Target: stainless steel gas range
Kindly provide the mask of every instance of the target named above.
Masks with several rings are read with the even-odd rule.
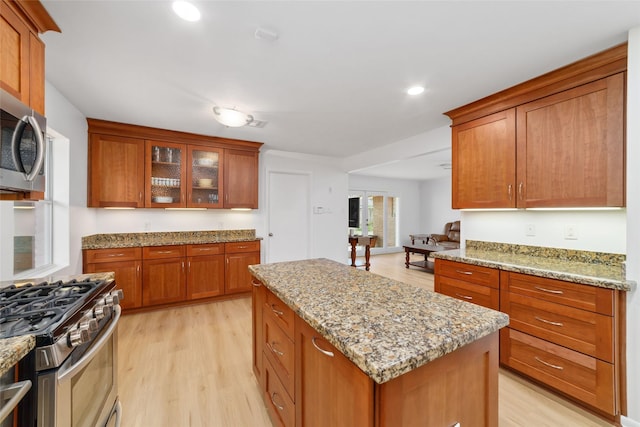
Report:
[[[29,334],[36,337],[36,347],[18,363],[18,377],[20,381],[31,380],[32,387],[18,407],[18,427],[120,426],[121,411],[117,391],[117,327],[121,312],[119,302],[123,296],[121,290],[114,290],[115,284],[113,280],[86,280],[77,280],[23,284],[0,289],[0,338]]]

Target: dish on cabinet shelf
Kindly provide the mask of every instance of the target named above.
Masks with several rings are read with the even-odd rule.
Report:
[[[161,196],[155,196],[157,197],[152,197],[152,202],[157,203],[173,203],[173,197]]]
[[[198,182],[198,186],[204,188],[211,187],[213,183],[213,179],[209,178],[200,178],[202,179],[198,179],[197,184]]]
[[[201,158],[196,160],[196,165],[201,166],[205,166],[210,167],[214,165],[214,160],[210,158]]]

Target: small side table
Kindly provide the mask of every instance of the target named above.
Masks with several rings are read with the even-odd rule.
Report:
[[[356,267],[363,266],[356,264],[356,246],[360,245],[365,247],[365,263],[364,265],[367,272],[370,268],[370,246],[375,246],[377,241],[377,236],[372,235],[370,236],[349,236],[348,240],[351,246],[351,266]]]

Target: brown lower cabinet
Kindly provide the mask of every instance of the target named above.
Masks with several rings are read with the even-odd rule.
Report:
[[[212,298],[217,298],[251,292],[251,276],[248,271],[248,265],[260,263],[260,241],[221,243],[154,246],[126,248],[96,249],[83,249],[83,273],[114,272],[117,287],[124,291],[124,300],[120,303],[125,312],[154,307],[161,307]],[[231,252],[225,253],[226,247]]]
[[[506,271],[448,260],[436,259],[434,288],[437,292],[508,313],[510,320],[509,326],[500,330],[500,364],[554,390],[606,418],[619,422],[620,416],[626,414],[624,380],[626,376],[623,350],[624,346],[625,293],[617,290]]]
[[[120,303],[122,310],[128,310],[142,307],[142,255],[141,248],[117,248],[115,249],[93,250],[84,252],[84,273],[111,272],[115,273],[117,288],[122,290],[125,297]]]
[[[364,427],[441,426],[455,425],[498,426],[498,332],[492,334],[385,383],[376,383],[263,285],[258,279],[253,278],[253,341],[254,369],[265,405],[275,427]],[[475,398],[463,399],[467,395]]]

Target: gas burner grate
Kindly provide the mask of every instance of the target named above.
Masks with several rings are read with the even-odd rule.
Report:
[[[37,334],[54,327],[63,322],[66,316],[75,313],[83,303],[97,291],[104,282],[100,281],[83,280],[83,281],[72,280],[67,282],[60,281],[48,283],[44,282],[36,284],[32,283],[0,289],[0,338],[8,337],[30,333]]]

